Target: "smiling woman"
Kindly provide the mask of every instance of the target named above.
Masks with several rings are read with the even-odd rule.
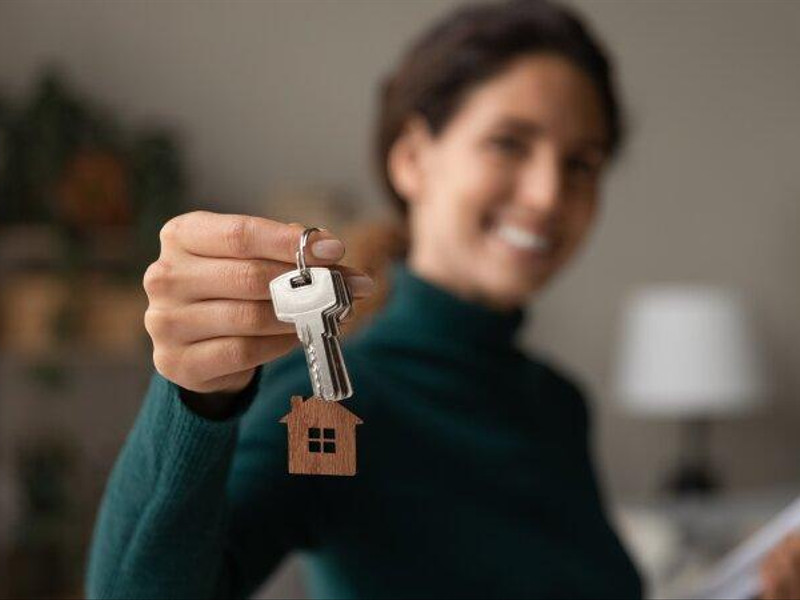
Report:
[[[621,144],[621,122],[611,69],[599,45],[573,13],[548,2],[519,0],[463,6],[426,32],[383,85],[377,134],[378,166],[389,195],[405,217],[406,258],[393,265],[389,304],[342,347],[355,392],[348,404],[360,418],[358,476],[346,479],[289,476],[283,417],[290,397],[311,394],[303,352],[290,350],[290,336],[274,321],[264,282],[291,267],[293,246],[302,228],[253,217],[192,213],[171,221],[162,232],[162,255],[144,277],[150,303],[146,319],[153,341],[156,370],[140,416],[114,470],[98,520],[89,573],[89,594],[99,597],[243,597],[251,594],[287,552],[303,549],[311,574],[311,592],[316,597],[359,598],[399,597],[640,597],[642,584],[606,517],[589,452],[589,418],[582,388],[545,362],[522,353],[513,343],[527,303],[573,257],[590,230],[598,207],[602,172]],[[308,433],[313,452],[319,450],[319,430]],[[333,265],[345,249],[339,247],[322,264]]]

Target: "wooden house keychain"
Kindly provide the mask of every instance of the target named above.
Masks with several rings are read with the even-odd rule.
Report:
[[[288,426],[288,466],[290,474],[325,475],[356,475],[356,426],[362,424],[362,420],[342,406],[339,402],[352,396],[352,387],[343,359],[338,339],[340,322],[351,310],[352,298],[343,277],[339,271],[322,267],[307,267],[305,261],[305,248],[310,234],[320,229],[314,227],[303,230],[296,255],[297,268],[272,280],[269,285],[273,306],[279,321],[294,323],[303,346],[314,393],[308,400],[299,395],[291,397],[290,410],[280,421]]]

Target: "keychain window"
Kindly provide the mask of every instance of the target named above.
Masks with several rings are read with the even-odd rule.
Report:
[[[335,438],[335,428],[322,428],[312,427],[308,429],[308,451],[314,453],[335,453],[336,449]]]

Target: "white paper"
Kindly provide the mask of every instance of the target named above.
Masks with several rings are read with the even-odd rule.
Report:
[[[702,600],[719,599],[742,600],[756,598],[761,594],[760,567],[763,560],[771,550],[783,540],[785,536],[800,528],[800,498],[798,498],[763,527],[735,549],[719,563],[709,577],[688,594],[685,598],[694,598]]]

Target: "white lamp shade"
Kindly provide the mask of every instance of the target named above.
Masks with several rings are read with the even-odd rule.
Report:
[[[745,303],[740,293],[726,288],[702,285],[673,285],[663,284],[642,288],[632,294],[627,302],[623,316],[620,346],[614,385],[616,394],[629,411],[645,415],[678,417],[728,415],[750,411],[766,399],[766,385],[762,361],[755,343]]]

